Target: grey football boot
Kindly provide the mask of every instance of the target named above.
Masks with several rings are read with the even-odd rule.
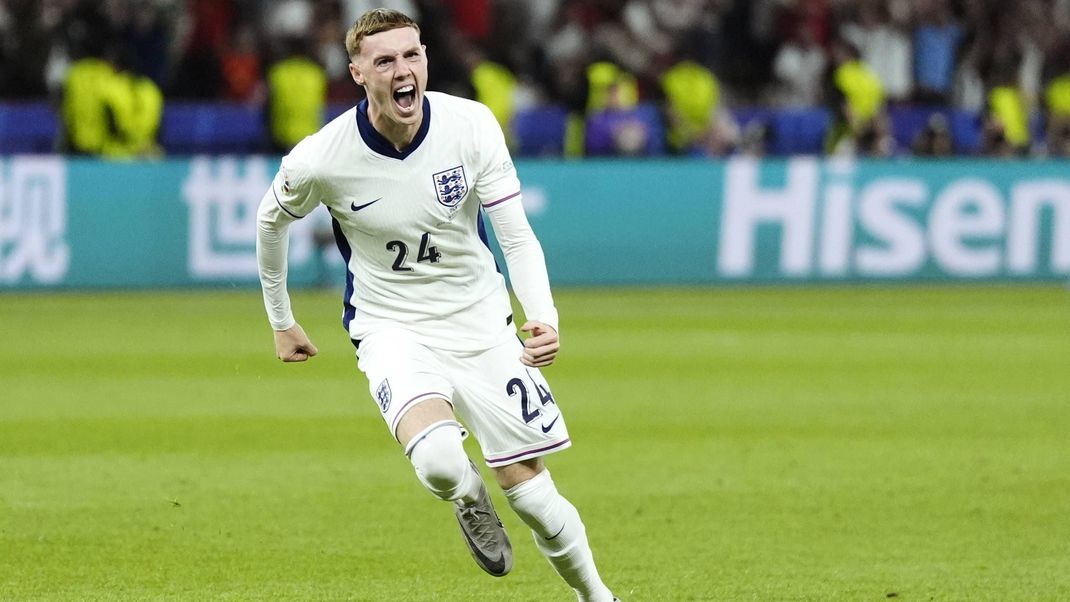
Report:
[[[513,559],[511,544],[502,524],[492,505],[491,499],[484,483],[481,480],[479,495],[475,503],[466,507],[459,501],[454,502],[456,517],[473,559],[484,571],[496,577],[504,576],[511,570]],[[478,472],[473,463],[472,468]]]

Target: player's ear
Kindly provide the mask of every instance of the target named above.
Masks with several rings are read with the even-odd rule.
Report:
[[[364,78],[359,69],[352,61],[349,65],[351,76],[356,83],[361,86],[365,86]]]

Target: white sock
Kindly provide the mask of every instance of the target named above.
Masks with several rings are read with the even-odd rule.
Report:
[[[536,545],[557,572],[575,591],[580,602],[611,602],[614,596],[600,579],[586,535],[585,528],[575,507],[557,491],[547,469],[532,478],[505,491],[509,504],[520,518],[532,529]]]
[[[482,477],[476,469],[470,465],[468,474],[465,480],[458,489],[457,497],[454,501],[460,503],[465,506],[469,506],[475,503],[479,499],[479,495],[483,485]]]

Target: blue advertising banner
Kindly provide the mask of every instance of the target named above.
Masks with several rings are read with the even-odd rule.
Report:
[[[783,160],[535,161],[517,163],[530,220],[542,243],[554,284],[660,284],[1066,280],[1070,275],[1070,163],[1053,161],[858,161],[802,157]],[[0,289],[256,285],[255,210],[279,164],[275,157],[200,157],[137,163],[114,163],[41,155],[0,158]],[[321,209],[291,228],[290,280],[297,285],[342,277],[341,261],[329,240],[329,216]]]

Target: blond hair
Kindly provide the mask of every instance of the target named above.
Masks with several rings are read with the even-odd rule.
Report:
[[[348,55],[352,61],[359,55],[361,42],[365,37],[389,30],[405,27],[412,27],[419,35],[420,29],[414,20],[402,12],[393,9],[377,8],[364,13],[348,31],[345,40],[345,44]]]

